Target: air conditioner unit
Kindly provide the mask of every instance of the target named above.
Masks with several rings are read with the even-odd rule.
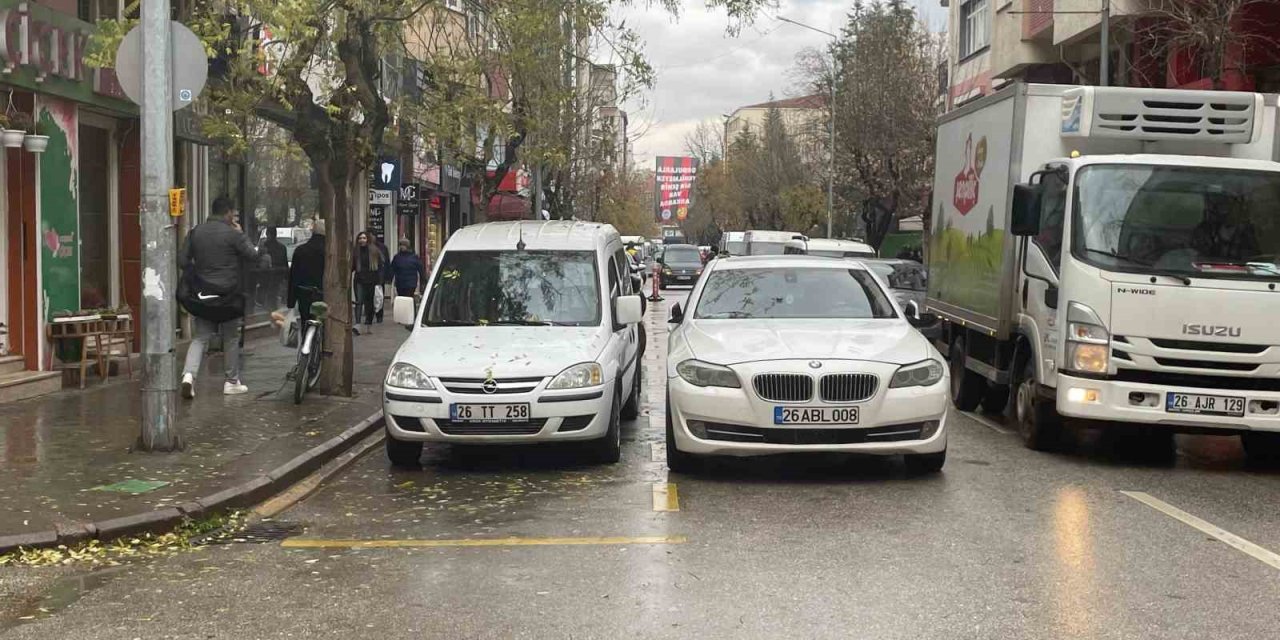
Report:
[[[1079,87],[1066,91],[1062,99],[1061,136],[1066,137],[1117,138],[1150,141],[1174,140],[1231,144],[1247,144],[1257,140],[1261,132],[1260,114],[1263,108],[1263,97],[1257,93],[1108,87]]]

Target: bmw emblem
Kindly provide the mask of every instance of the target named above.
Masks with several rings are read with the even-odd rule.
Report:
[[[822,367],[822,362],[815,360],[808,362],[808,366],[812,369],[818,369]]]
[[[495,394],[498,390],[498,384],[496,380],[492,379],[488,379],[483,382],[482,387],[482,391],[486,394]]]

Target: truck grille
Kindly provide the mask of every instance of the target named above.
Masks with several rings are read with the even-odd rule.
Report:
[[[1151,338],[1150,342],[1157,347],[1168,349],[1241,354],[1260,354],[1266,351],[1269,347],[1265,345],[1257,345],[1226,343],[1217,343],[1181,340]]]
[[[760,374],[755,376],[753,382],[756,393],[764,400],[780,402],[807,402],[813,397],[813,379],[807,375],[799,374]]]
[[[1259,365],[1251,363],[1241,363],[1178,359],[1159,357],[1154,357],[1155,362],[1164,367],[1186,368],[1207,369],[1229,371],[1249,372],[1256,371]]]
[[[878,378],[872,374],[858,373],[848,374],[830,374],[822,377],[820,384],[821,397],[825,402],[843,403],[864,401],[874,396],[878,386]]]

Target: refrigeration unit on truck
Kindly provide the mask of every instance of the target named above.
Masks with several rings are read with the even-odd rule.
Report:
[[[960,408],[1008,412],[1029,447],[1049,450],[1062,442],[1064,416],[1086,426],[1134,427],[1167,446],[1174,431],[1240,435],[1251,458],[1280,458],[1280,205],[1276,96],[1247,93],[1017,84],[943,116],[938,127],[927,306],[946,320],[940,346],[949,353],[953,401]]]

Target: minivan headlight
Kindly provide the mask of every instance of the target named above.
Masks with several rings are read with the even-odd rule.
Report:
[[[426,375],[419,368],[407,363],[399,362],[393,364],[389,370],[385,382],[387,386],[405,389],[426,390],[435,390],[434,386]]]
[[[588,362],[574,365],[566,369],[555,377],[548,386],[547,390],[561,390],[597,386],[603,383],[602,369],[598,363]]]
[[[676,368],[680,377],[691,384],[702,387],[742,388],[736,373],[730,368],[693,359],[688,359],[679,363]]]
[[[917,386],[926,387],[934,385],[943,378],[945,369],[941,363],[933,359],[901,366],[894,374],[890,383],[890,388],[901,388]]]

